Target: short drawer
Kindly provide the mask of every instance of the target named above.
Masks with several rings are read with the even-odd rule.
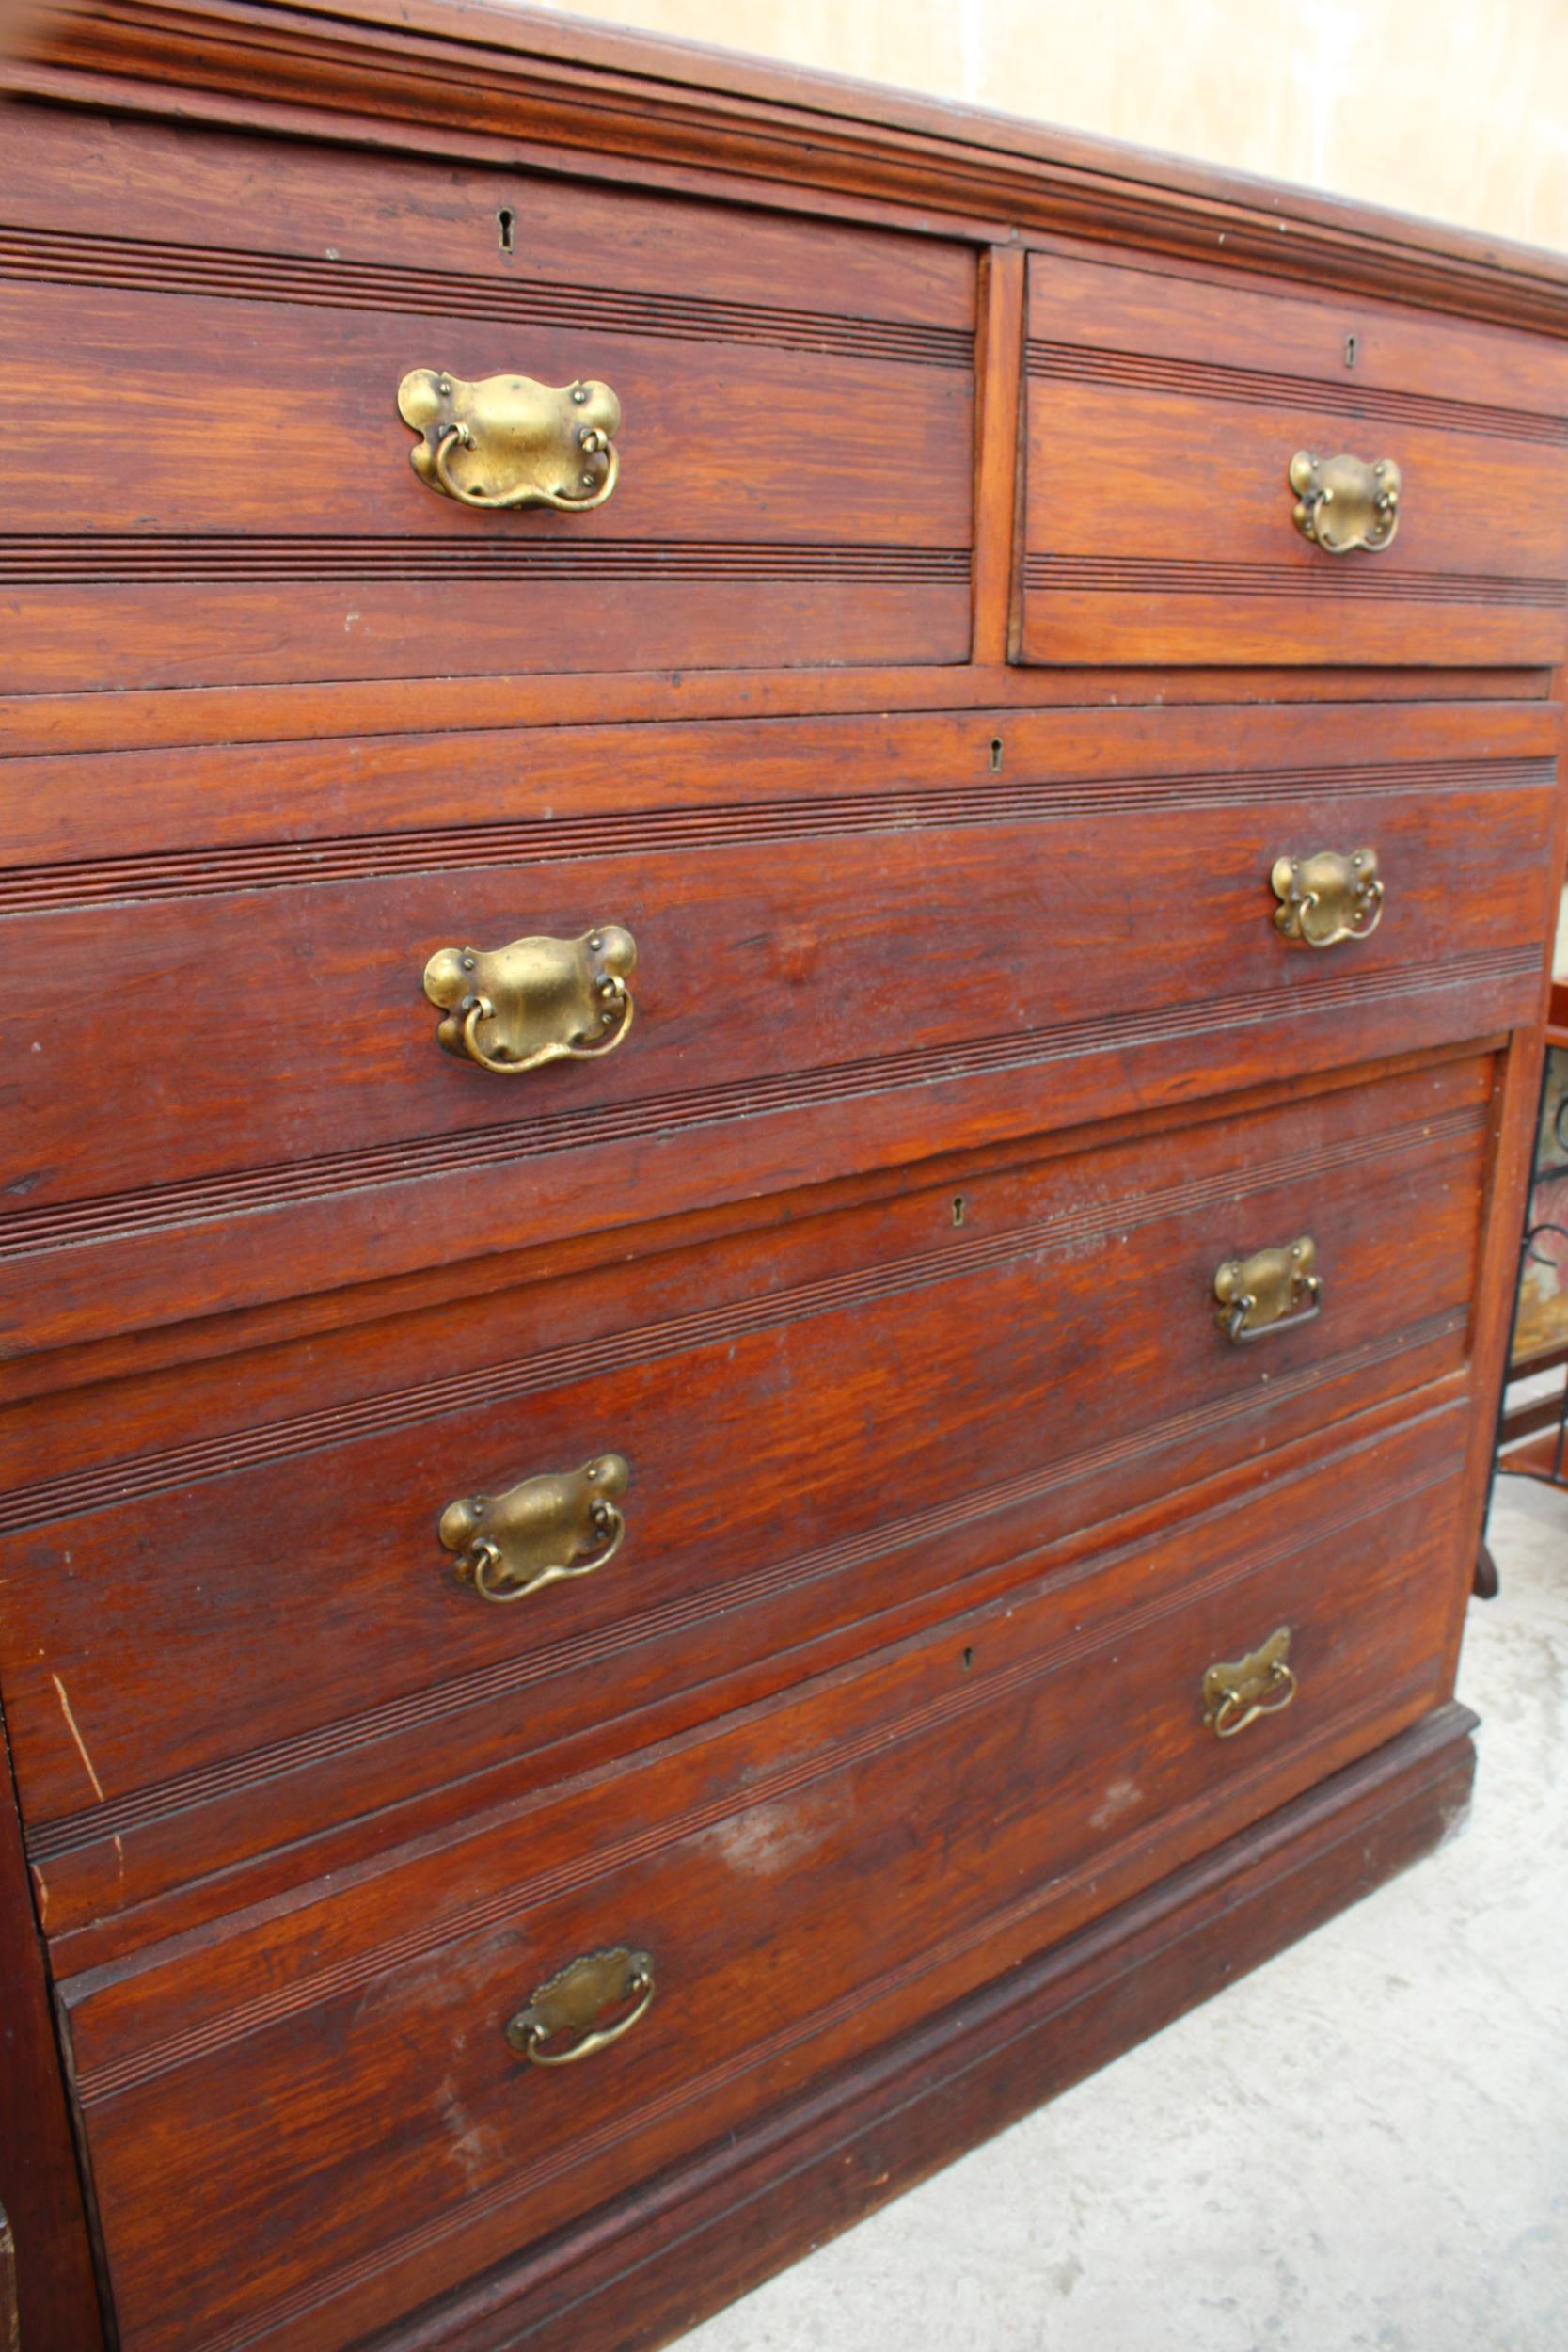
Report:
[[[974,262],[960,246],[497,169],[482,171],[122,122],[103,124],[88,151],[68,120],[11,121],[0,215],[0,310],[12,397],[35,410],[40,360],[49,379],[48,464],[15,448],[0,456],[3,685],[13,691],[541,672],[962,660],[969,650]],[[467,499],[547,491],[557,505],[474,505],[425,485],[409,463],[429,409],[428,458]]]
[[[197,1947],[165,1947],[130,1970],[66,1982],[63,1997],[110,2276],[126,2352],[219,2352],[242,2343],[331,2352],[727,2132],[826,2069],[946,2006],[1380,1743],[1438,1702],[1464,1588],[1453,1517],[1462,1408],[1348,1453],[1139,1551],[1093,1564],[1065,1586],[1027,1591],[625,1768],[468,1823],[461,1836],[218,1928]],[[579,2064],[551,2067],[587,2030],[606,2037]]]
[[[1037,257],[1030,262],[1018,658],[1035,663],[1557,663],[1568,626],[1568,365],[1560,347],[1485,326],[1453,325],[1347,302],[1250,293],[1182,277]]]
[[[463,763],[468,821],[290,837],[39,864],[0,882],[0,1061],[8,1071],[0,1182],[0,1347],[37,1348],[119,1330],[611,1227],[1272,1078],[1494,1032],[1534,1016],[1545,924],[1554,765],[1504,746],[1550,740],[1554,711],[1446,717],[1442,757],[1418,756],[1403,713],[1183,718],[1198,772],[1116,772],[1087,726],[1091,772],[1061,772],[1027,714],[1016,723],[782,723],[754,764],[719,729],[692,771],[689,733],[638,730],[532,746],[525,775],[493,744],[309,748],[324,798],[402,801],[422,762]],[[1284,933],[1290,869],[1327,854],[1340,874],[1309,926],[1323,948]],[[795,746],[816,755],[816,788],[781,800],[770,787]],[[618,755],[637,777],[636,801],[618,802]],[[194,755],[183,788],[227,770]],[[1237,749],[1243,729],[1271,747],[1255,766]],[[945,785],[929,738],[950,744]]]
[[[309,1874],[304,1844],[345,1831],[347,1851],[387,1836],[388,1807],[441,1805],[448,1782],[517,1789],[594,1763],[949,1609],[967,1581],[1463,1366],[1487,1155],[1492,1063],[1468,1058],[1144,1140],[989,1173],[750,1236],[512,1293],[111,1392],[48,1400],[5,1434],[23,1484],[0,1500],[5,1680],[12,1750],[52,1935],[103,1919],[108,1938],[150,1932],[143,1905],[174,1895],[196,1912],[235,1898],[223,1873],[250,1859],[265,1883]],[[1243,1285],[1219,1271],[1307,1238],[1314,1261],[1278,1320],[1230,1337]],[[125,1426],[159,1431],[157,1448],[126,1457]]]

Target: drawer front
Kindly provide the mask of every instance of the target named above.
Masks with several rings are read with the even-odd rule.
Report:
[[[1499,737],[1548,742],[1554,713],[1450,718],[1444,759],[1401,757],[1403,716],[1358,716],[1359,758],[1340,728],[1294,711],[1272,714],[1273,764],[1236,771],[1223,713],[1185,723],[1207,748],[1211,773],[1062,776],[1022,722],[1005,778],[907,787],[901,764],[927,752],[922,722],[802,727],[842,788],[783,805],[741,764],[721,805],[694,805],[728,748],[718,729],[700,782],[648,777],[657,745],[637,746],[648,800],[616,807],[612,761],[585,781],[570,742],[518,778],[495,750],[467,750],[477,797],[487,760],[501,797],[487,824],[33,866],[0,886],[0,1055],[10,1071],[0,1178],[0,1343],[18,1349],[245,1304],[564,1234],[591,1232],[1012,1135],[1501,1028],[1532,1015],[1538,988],[1553,795],[1551,760],[1502,753]],[[1278,864],[1371,850],[1384,892],[1324,953],[1281,934]],[[487,1068],[463,1052],[467,1002],[479,1055],[608,1047],[531,1068]],[[375,776],[377,746],[344,747],[335,798],[352,798],[351,767]],[[957,757],[980,766],[996,738],[972,718]],[[547,817],[557,761],[579,801]]]
[[[699,1250],[410,1319],[369,1352],[356,1333],[225,1368],[219,1405],[210,1368],[79,1407],[57,1398],[12,1433],[28,1482],[0,1501],[8,1726],[51,1933],[64,1933],[136,1906],[468,1775],[535,1785],[806,1672],[812,1643],[835,1655],[878,1638],[865,1626],[935,1615],[969,1578],[1462,1366],[1485,1170],[1492,1069],[1465,1059],[1264,1112],[962,1183]],[[1215,1295],[1219,1269],[1311,1236],[1317,1279],[1276,1323],[1232,1342]],[[160,1449],[125,1459],[125,1422],[161,1432]],[[541,1487],[612,1456],[626,1470]],[[236,1898],[221,1879],[196,1904]]]
[[[127,2352],[258,2343],[326,2352],[642,2179],[811,2077],[974,1988],[1405,1726],[1443,1695],[1443,1649],[1464,1598],[1452,1523],[1462,1409],[1450,1409],[1056,1587],[1036,1588],[655,1756],[315,1895],[275,1917],[236,1918],[204,1944],[63,1988],[110,2273]],[[652,2005],[610,2045],[553,2070],[509,2047],[507,2026],[546,2058],[575,2047],[562,1995],[535,1997],[575,1962],[608,1950],[640,1954]],[[632,2008],[587,1999],[578,2022],[609,2032]]]
[[[71,130],[45,119],[11,126],[0,217],[0,314],[15,398],[27,398],[47,355],[50,462],[1,454],[0,599],[10,690],[700,666],[962,660],[969,650],[974,262],[960,247],[509,173],[467,171],[198,134],[106,124],[87,161]],[[400,416],[400,385],[420,370],[458,379],[450,400],[421,388],[445,479],[493,501],[565,483],[567,505],[478,508],[425,485],[409,463],[418,435]],[[616,471],[605,501],[569,509],[592,470]],[[564,387],[610,388],[574,406]],[[581,451],[584,420],[610,446]],[[519,379],[554,392],[514,396]]]
[[[1022,562],[1019,658],[1037,663],[1555,663],[1562,658],[1568,589],[1568,367],[1560,350],[1519,336],[1326,301],[1239,292],[1176,277],[1036,257],[1031,263],[1025,359],[1025,517]],[[1290,469],[1299,452],[1323,463],[1292,486]],[[1323,472],[1321,465],[1345,455],[1368,470]]]

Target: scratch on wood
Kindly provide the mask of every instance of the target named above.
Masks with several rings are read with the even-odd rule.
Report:
[[[64,1684],[57,1674],[52,1674],[51,1677],[57,1692],[65,1720],[99,1803],[104,1802],[104,1793],[71,1707]]]

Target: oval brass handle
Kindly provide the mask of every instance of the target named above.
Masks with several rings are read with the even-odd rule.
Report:
[[[1282,854],[1271,869],[1271,885],[1279,903],[1273,914],[1275,928],[1287,941],[1325,949],[1348,940],[1367,939],[1377,928],[1383,913],[1385,887],[1379,877],[1376,851],[1365,847],[1347,855],[1324,850],[1304,858]]]
[[[1346,453],[1322,459],[1306,451],[1298,451],[1289,463],[1288,481],[1297,499],[1292,518],[1304,536],[1330,554],[1381,551],[1392,543],[1398,528],[1401,484],[1400,468],[1391,458],[1367,462]]]
[[[1283,1325],[1293,1327],[1316,1317],[1321,1311],[1322,1283],[1314,1269],[1316,1246],[1311,1235],[1304,1235],[1287,1247],[1264,1249],[1245,1259],[1223,1262],[1213,1279],[1213,1296],[1219,1302],[1217,1319],[1232,1343],[1253,1342]]]
[[[621,403],[608,384],[585,379],[556,389],[521,375],[499,374],[470,383],[443,371],[418,368],[403,377],[397,403],[403,421],[421,437],[409,453],[413,470],[429,487],[470,507],[514,509],[539,505],[580,513],[602,505],[612,494],[618,476],[618,453],[611,445],[622,420]]]
[[[607,1453],[572,1473],[535,1475],[498,1496],[474,1495],[454,1501],[442,1514],[437,1530],[442,1546],[458,1556],[455,1574],[488,1601],[514,1602],[558,1581],[591,1575],[607,1565],[620,1549],[626,1530],[624,1516],[616,1505],[629,1484],[629,1466],[620,1454]]]
[[[632,1024],[633,1005],[627,981],[638,958],[632,934],[617,925],[601,925],[575,941],[530,936],[495,950],[448,946],[432,955],[423,974],[424,995],[444,1014],[436,1033],[444,1049],[498,1074],[518,1074],[562,1058],[599,1058],[621,1045]]]
[[[577,1958],[533,1992],[528,2004],[510,2020],[504,2031],[511,2049],[538,2066],[570,2065],[612,2044],[632,2029],[649,2009],[655,1994],[654,1962],[647,1952],[617,1947]],[[636,2003],[628,2012],[606,2027],[595,2022],[606,2010],[627,1999]],[[578,2037],[569,2046],[555,2051],[546,2046],[556,2037],[568,2034]]]
[[[1288,1626],[1278,1628],[1258,1650],[1238,1661],[1218,1662],[1208,1667],[1203,1678],[1204,1722],[1221,1739],[1232,1738],[1261,1716],[1281,1711],[1291,1704],[1299,1686],[1288,1661],[1291,1634]]]

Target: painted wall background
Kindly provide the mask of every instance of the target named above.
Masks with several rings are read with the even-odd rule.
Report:
[[[560,13],[589,16],[888,83],[1330,191],[1536,244],[1568,250],[1568,0],[546,0]]]

